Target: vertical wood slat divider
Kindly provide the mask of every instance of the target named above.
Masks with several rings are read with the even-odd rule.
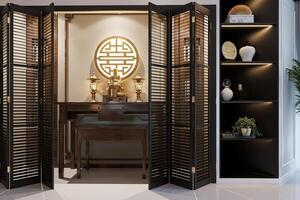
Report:
[[[53,155],[53,146],[54,122],[54,117],[55,113],[54,108],[55,107],[54,102],[55,95],[54,90],[55,83],[54,82],[54,14],[52,10],[52,4],[49,8],[50,10],[48,14],[42,16],[42,48],[41,83],[41,95],[42,99],[41,106],[41,144],[41,152],[42,174],[42,182],[50,188],[54,188],[54,182]]]
[[[156,6],[150,4],[149,15],[149,38],[150,36],[149,45],[149,116],[149,132],[150,150],[149,187],[150,189],[168,183],[169,179],[169,165],[168,161],[169,155],[169,149],[168,120],[168,78],[167,31],[167,16],[158,12],[152,10],[151,8]]]
[[[1,91],[1,133],[0,137],[1,147],[0,152],[1,158],[1,182],[8,188],[13,188],[41,182],[53,189],[53,156],[52,152],[54,119],[54,97],[53,66],[54,62],[53,41],[54,26],[53,11],[48,15],[44,15],[36,10],[19,6],[14,4],[8,4],[5,8],[5,12],[1,11],[0,32],[0,43],[2,52],[0,57],[1,75],[0,81]],[[40,42],[44,39],[41,35],[45,36],[45,42]]]
[[[0,56],[1,74],[0,72],[1,76],[0,78],[1,82],[0,84],[2,89],[1,90],[1,110],[0,127],[1,131],[0,138],[0,158],[1,164],[0,175],[0,179],[3,185],[4,185],[9,188],[9,177],[6,169],[9,164],[9,157],[8,152],[9,146],[8,142],[9,138],[8,131],[8,123],[9,121],[7,95],[8,97],[8,22],[8,11],[7,11],[3,13],[2,13],[1,17],[0,32],[0,46],[2,47],[2,51]]]
[[[40,182],[39,131],[39,93],[38,89],[39,85],[39,65],[38,61],[39,53],[39,25],[39,17],[12,10],[12,20],[10,25],[13,31],[12,36],[12,58],[12,64],[10,72],[11,76],[10,85],[10,104],[11,110],[10,115],[11,119],[10,140],[10,187],[12,188]]]
[[[149,46],[150,50],[150,80],[149,84],[150,88],[150,127],[164,127],[164,132],[160,129],[150,129],[151,148],[150,151],[152,166],[158,163],[159,167],[150,169],[151,184],[153,180],[168,182],[191,189],[194,189],[209,183],[210,179],[209,116],[209,78],[208,43],[209,25],[207,10],[195,3],[191,3],[170,11],[169,18],[166,19],[169,33],[165,35],[170,37],[167,43],[162,39],[160,30],[156,23],[162,24],[160,20],[155,18],[152,11],[150,19],[150,42]],[[166,54],[162,54],[162,49],[161,44],[165,44],[168,50]],[[157,154],[153,154],[153,147],[158,149]],[[165,115],[166,121],[158,118]],[[154,105],[160,101],[159,107]],[[168,144],[165,144],[166,137]],[[161,150],[164,149],[166,153]]]
[[[211,174],[210,169],[210,150],[211,152],[210,143],[210,134],[209,125],[209,83],[209,28],[209,16],[206,14],[201,12],[196,9],[195,14],[195,80],[195,144],[195,180],[196,188],[200,187],[209,183]]]
[[[172,72],[171,89],[172,96],[171,107],[171,147],[170,145],[171,166],[170,179],[172,183],[186,187],[192,188],[192,173],[191,169],[192,165],[192,143],[191,139],[192,135],[191,128],[191,91],[192,87],[191,82],[191,67],[190,34],[191,30],[190,23],[190,19],[191,11],[186,11],[172,16],[172,64],[171,68]]]

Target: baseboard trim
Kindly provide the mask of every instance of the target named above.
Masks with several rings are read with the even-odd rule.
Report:
[[[292,179],[294,174],[296,173],[297,169],[296,162],[294,161],[289,164],[290,166],[290,170],[286,173],[280,177],[280,183],[284,184],[285,183],[291,179]]]
[[[217,184],[273,184],[280,183],[280,179],[276,178],[271,178],[267,179],[263,178],[262,179],[254,178],[221,178],[217,179]]]
[[[296,167],[293,167],[290,171],[286,173],[282,176],[280,178],[280,183],[285,183],[289,181],[291,179],[292,179],[294,174],[296,173],[297,169]]]

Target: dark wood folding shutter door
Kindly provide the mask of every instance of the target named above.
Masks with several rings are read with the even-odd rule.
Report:
[[[31,11],[15,5],[10,5],[11,12],[10,15],[10,37],[9,41],[10,53],[9,78],[9,106],[10,122],[9,126],[10,134],[10,187],[12,188],[29,184],[40,182],[40,165],[39,142],[39,58],[38,52],[39,30],[39,16],[31,15]]]
[[[189,4],[173,11],[172,16],[172,76],[171,74],[172,79],[171,86],[172,90],[171,115],[171,142],[170,151],[171,161],[170,182],[177,185],[192,189],[192,166],[193,162],[192,137],[191,130],[192,132],[192,122],[193,124],[192,115],[191,66],[191,14],[192,4]]]
[[[195,50],[194,53],[195,57],[194,74],[194,80],[195,110],[195,153],[194,151],[195,159],[195,164],[194,162],[195,170],[195,188],[198,188],[206,184],[210,183],[210,130],[209,125],[210,121],[209,110],[209,70],[210,72],[209,65],[209,13],[207,9],[196,4],[193,14],[195,16],[194,33],[194,42],[195,40],[194,46]]]
[[[41,90],[42,94],[42,106],[41,110],[42,114],[41,129],[41,152],[42,174],[42,183],[46,185],[50,188],[54,188],[54,182],[53,178],[54,174],[53,163],[53,147],[54,121],[54,58],[54,20],[53,3],[43,12],[41,23],[42,21],[42,46],[42,61],[41,76],[42,86]]]
[[[8,35],[9,31],[8,26],[8,7],[5,7],[2,11],[0,19],[0,44],[1,48],[0,59],[1,72],[0,73],[1,100],[0,128],[0,160],[1,164],[0,171],[0,179],[3,184],[7,187],[9,187],[9,175],[7,172],[7,168],[9,164],[9,140],[8,129],[9,125],[8,104],[7,100],[8,94],[8,39]]]
[[[167,39],[168,31],[168,17],[166,12],[161,8],[150,3],[149,6],[149,144],[149,188],[151,189],[169,182],[169,145],[168,122],[168,53],[167,49],[168,43]]]

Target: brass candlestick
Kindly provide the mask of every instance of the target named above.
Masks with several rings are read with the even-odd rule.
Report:
[[[101,80],[100,79],[96,77],[96,76],[94,72],[90,77],[91,78],[86,79],[90,81],[90,88],[91,98],[90,102],[97,102],[96,98],[97,86],[97,81]]]
[[[139,75],[141,74],[137,74],[136,77],[133,78],[134,82],[135,80],[135,85],[137,97],[136,102],[142,102],[141,96],[142,92],[143,82],[145,80],[144,78]]]

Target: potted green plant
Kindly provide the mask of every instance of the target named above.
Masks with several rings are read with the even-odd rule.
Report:
[[[296,111],[298,115],[300,112],[300,61],[299,61],[295,59],[293,60],[294,64],[291,69],[288,69],[288,72],[290,80],[293,82],[298,92],[298,94],[296,96]]]
[[[259,132],[257,128],[256,122],[254,118],[249,118],[245,116],[246,117],[241,117],[237,120],[232,128],[233,129],[233,133],[240,134],[242,134],[244,136],[250,136],[251,134],[255,136],[262,136]]]

